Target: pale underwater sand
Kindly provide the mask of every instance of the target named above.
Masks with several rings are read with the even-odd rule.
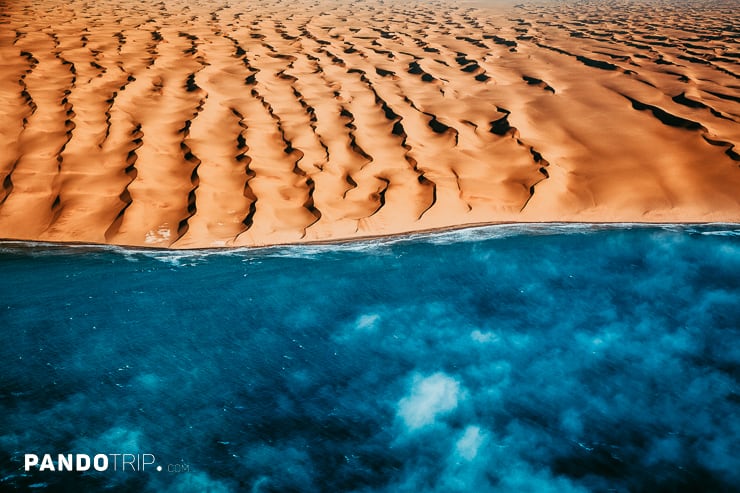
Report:
[[[0,238],[188,248],[324,241],[393,234],[479,223],[549,221],[622,222],[740,222],[740,100],[738,27],[740,19],[734,2],[658,3],[583,2],[576,4],[549,3],[345,2],[104,2],[43,0],[1,3],[0,23]]]

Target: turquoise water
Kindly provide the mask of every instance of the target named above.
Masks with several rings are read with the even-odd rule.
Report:
[[[0,243],[0,489],[47,491],[304,491],[422,492],[731,491],[740,484],[740,394],[740,230],[737,225],[603,228],[559,225],[491,227],[407,239],[340,245],[209,252],[176,252]],[[24,467],[24,454],[151,454],[163,470],[50,471]]]

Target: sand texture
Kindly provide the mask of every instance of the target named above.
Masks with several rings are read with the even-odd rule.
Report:
[[[256,245],[344,239],[483,223],[520,221],[655,222],[740,221],[740,12],[736,3],[646,3],[596,2],[490,5],[468,3],[385,1],[325,2],[166,1],[158,2],[62,0],[0,1],[0,238],[104,243],[177,248]]]

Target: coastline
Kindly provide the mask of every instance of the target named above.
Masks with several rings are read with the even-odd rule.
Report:
[[[718,231],[732,231],[740,234],[740,222],[574,222],[561,221],[557,222],[513,222],[466,224],[449,227],[395,234],[370,236],[331,240],[320,240],[291,243],[245,246],[169,248],[135,245],[125,245],[63,241],[56,242],[0,238],[0,248],[17,246],[19,250],[46,247],[57,249],[69,248],[89,249],[95,251],[112,251],[149,253],[194,254],[204,253],[209,254],[247,252],[261,252],[288,248],[307,249],[313,247],[342,248],[347,247],[380,246],[404,242],[434,242],[447,236],[453,237],[452,241],[472,241],[494,237],[505,237],[538,233],[545,234],[575,233],[599,231],[642,229],[670,230],[678,228],[689,231],[694,227],[701,230]],[[469,233],[480,235],[470,239],[463,237]]]

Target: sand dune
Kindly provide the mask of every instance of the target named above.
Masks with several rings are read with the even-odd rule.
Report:
[[[180,248],[253,245],[345,239],[482,223],[521,221],[740,222],[740,15],[735,2],[649,3],[562,2],[514,4],[383,1],[216,2],[167,0],[159,3],[38,0],[33,2],[0,2],[0,238],[88,242]]]

